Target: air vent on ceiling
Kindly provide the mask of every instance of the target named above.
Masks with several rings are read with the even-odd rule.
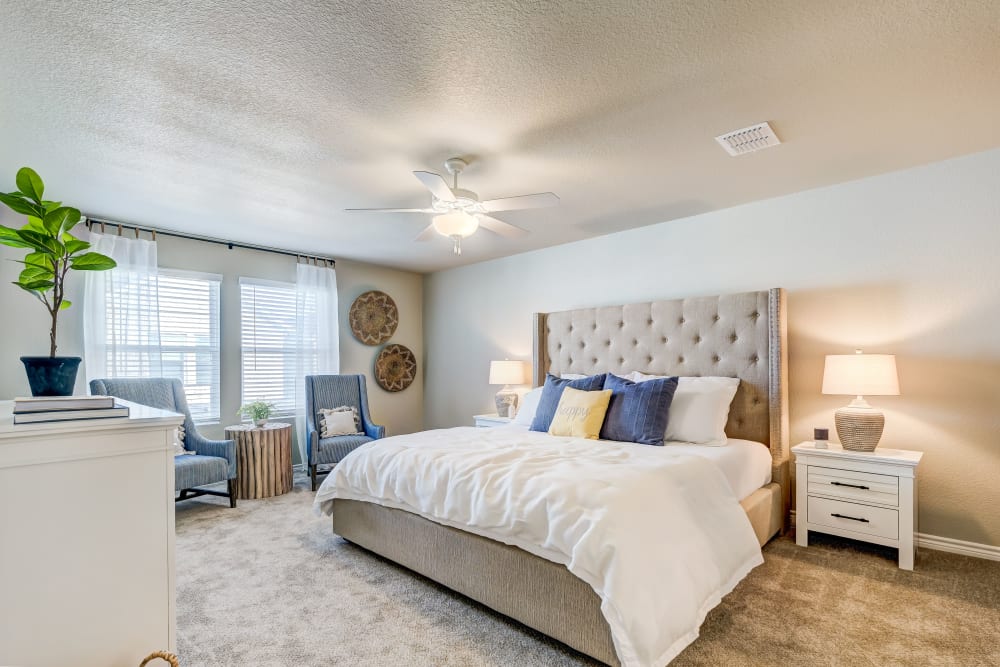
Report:
[[[715,137],[716,141],[732,156],[736,156],[757,151],[777,145],[781,143],[771,127],[766,121],[749,127],[734,131]]]

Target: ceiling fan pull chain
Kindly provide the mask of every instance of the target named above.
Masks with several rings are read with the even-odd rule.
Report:
[[[453,245],[453,253],[456,255],[462,255],[461,244],[462,237],[458,235],[452,235]]]

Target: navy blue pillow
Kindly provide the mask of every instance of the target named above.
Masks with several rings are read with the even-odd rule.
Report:
[[[530,430],[534,431],[547,432],[553,419],[564,389],[568,387],[584,391],[592,391],[601,390],[605,381],[605,374],[601,374],[573,380],[559,378],[551,374],[547,374],[542,393]]]
[[[602,389],[613,391],[600,435],[601,439],[662,446],[669,416],[669,409],[679,381],[677,377],[657,379],[637,383],[608,373]]]

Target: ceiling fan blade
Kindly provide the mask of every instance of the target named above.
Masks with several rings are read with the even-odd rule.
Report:
[[[493,212],[524,209],[539,208],[557,205],[560,201],[559,197],[553,193],[549,192],[533,194],[488,200],[481,202],[482,206],[489,212]]]
[[[433,225],[429,225],[417,235],[414,240],[418,242],[423,242],[428,241],[432,239],[436,232]]]
[[[529,234],[528,230],[515,226],[488,215],[478,214],[477,216],[480,226],[505,238],[518,238]]]
[[[355,213],[431,213],[436,212],[432,209],[404,208],[349,208],[344,211]]]
[[[414,171],[413,174],[438,200],[449,202],[455,201],[455,196],[443,178],[439,175],[435,173],[423,171]]]

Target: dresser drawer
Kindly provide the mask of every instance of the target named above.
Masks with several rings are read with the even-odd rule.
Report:
[[[865,503],[869,502],[898,507],[899,490],[897,477],[893,476],[813,466],[809,466],[807,491],[811,495],[825,495]]]
[[[808,523],[825,526],[829,526],[890,539],[898,539],[899,531],[897,510],[869,506],[818,497],[808,497]]]

